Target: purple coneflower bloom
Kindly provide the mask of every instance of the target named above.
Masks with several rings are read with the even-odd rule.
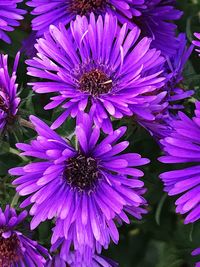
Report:
[[[199,57],[200,55],[200,33],[196,33],[194,34],[195,36],[198,40],[194,40],[193,43],[193,44],[199,48],[195,50],[199,53]]]
[[[200,255],[200,248],[195,249],[192,253],[192,256],[196,256]],[[195,267],[200,267],[200,262],[197,262],[195,265]]]
[[[20,102],[20,98],[18,97],[17,96],[17,89],[18,85],[16,83],[16,72],[19,59],[19,52],[16,56],[13,68],[12,74],[11,77],[8,71],[8,55],[0,55],[0,133],[2,133],[8,126],[13,124],[16,115],[18,110],[18,106]]]
[[[43,255],[48,256],[47,250],[41,246],[35,241],[33,241],[28,238],[21,233],[16,230],[17,225],[21,223],[25,218],[28,212],[24,211],[18,215],[17,215],[15,210],[9,206],[7,206],[4,212],[0,207],[0,266],[5,267],[9,266],[10,267],[20,267],[24,266],[35,267],[35,266],[39,267],[43,267],[46,261]]]
[[[162,70],[157,71],[158,67],[163,64],[164,59],[160,56],[160,52],[149,48],[151,40],[145,37],[141,41],[137,42],[141,31],[136,27],[128,34],[126,24],[118,32],[117,18],[107,14],[104,19],[100,16],[96,22],[93,14],[91,14],[89,23],[86,17],[77,17],[76,21],[71,23],[71,28],[67,31],[62,23],[58,29],[54,26],[50,26],[50,32],[45,34],[43,38],[38,40],[36,47],[38,54],[33,60],[27,60],[28,68],[28,74],[32,76],[45,79],[47,81],[35,82],[31,83],[34,90],[38,93],[48,93],[53,92],[59,94],[51,98],[52,101],[44,109],[51,109],[61,105],[66,109],[52,125],[53,129],[59,127],[66,119],[70,114],[72,118],[80,116],[78,115],[89,107],[94,114],[94,118],[95,124],[102,128],[107,133],[112,132],[112,124],[109,118],[112,116],[117,119],[127,116],[135,115],[150,120],[155,119],[150,110],[151,103],[156,97],[154,91],[164,85],[164,78],[160,76]]]
[[[82,247],[87,245],[93,249],[97,246],[107,248],[111,238],[117,244],[119,236],[114,220],[117,217],[128,223],[129,219],[125,213],[127,211],[139,220],[146,211],[143,207],[146,203],[142,195],[144,193],[143,182],[137,178],[143,176],[143,172],[134,167],[146,164],[150,161],[142,157],[138,154],[134,153],[119,154],[129,146],[127,141],[118,141],[126,131],[126,127],[119,128],[99,142],[100,130],[98,127],[92,127],[93,119],[87,114],[83,114],[82,120],[78,122],[76,129],[77,149],[72,146],[52,130],[43,122],[32,115],[30,118],[39,136],[29,144],[18,143],[17,147],[24,151],[21,155],[31,156],[41,160],[40,161],[31,163],[23,167],[19,167],[9,170],[10,174],[20,176],[13,184],[17,186],[17,190],[21,196],[30,195],[22,204],[21,207],[25,207],[33,203],[30,213],[34,217],[31,223],[31,228],[34,229],[43,221],[57,217],[57,221],[52,238],[52,243],[54,243],[60,238],[65,237],[69,242],[73,244],[75,249],[81,251]]]
[[[17,5],[19,3],[23,1],[24,0],[8,0],[6,1],[0,1],[0,40],[2,40],[8,43],[12,42],[10,40],[10,39],[5,32],[13,31],[15,27],[20,25],[19,20],[20,20],[24,19],[22,15],[26,13],[24,10],[18,8]]]
[[[167,155],[160,157],[159,160],[164,163],[193,163],[193,167],[183,167],[183,169],[166,172],[160,175],[160,177],[163,181],[165,186],[165,191],[167,191],[170,196],[175,195],[182,194],[176,202],[177,207],[176,211],[181,214],[189,213],[185,219],[185,223],[192,223],[200,218],[200,181],[199,177],[200,171],[200,164],[199,166],[200,158],[200,102],[197,102],[196,105],[195,117],[191,119],[181,112],[179,112],[179,119],[175,120],[171,123],[173,128],[172,134],[161,141],[161,142]]]
[[[92,12],[96,15],[104,15],[107,13],[112,14],[117,16],[119,20],[123,23],[127,21],[134,16],[140,16],[142,10],[147,6],[143,5],[145,0],[132,0],[134,1],[126,0],[121,1],[117,0],[87,0],[89,1],[81,0],[32,0],[27,2],[27,5],[34,8],[31,13],[37,17],[32,20],[32,27],[34,31],[37,31],[37,35],[39,36],[43,35],[44,32],[48,31],[50,25],[58,26],[60,22],[65,25],[69,24],[73,20],[75,19],[77,15],[84,15],[89,16]]]

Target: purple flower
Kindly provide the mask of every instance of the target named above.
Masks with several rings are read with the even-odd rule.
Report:
[[[57,267],[55,266],[62,267],[67,267],[66,262],[62,259],[61,259],[59,255],[54,256],[52,259],[51,259],[47,261],[45,267]]]
[[[12,183],[17,186],[17,190],[21,196],[30,196],[22,203],[21,207],[25,207],[32,204],[30,214],[34,216],[31,224],[31,229],[35,228],[43,221],[57,217],[57,221],[52,238],[52,244],[55,244],[61,237],[67,239],[68,244],[73,244],[75,249],[81,252],[83,246],[88,246],[99,251],[102,246],[107,248],[111,239],[117,244],[119,236],[114,220],[122,220],[129,224],[129,220],[125,212],[129,213],[139,220],[146,211],[143,207],[146,203],[142,195],[144,193],[143,182],[138,179],[144,173],[135,167],[149,163],[149,159],[141,158],[140,154],[133,153],[120,153],[128,147],[128,141],[118,141],[126,131],[126,127],[122,127],[116,130],[112,133],[98,142],[100,135],[100,128],[93,126],[93,119],[87,114],[83,114],[76,128],[76,138],[77,148],[75,148],[53,131],[43,122],[32,115],[30,118],[39,136],[29,144],[18,143],[17,147],[24,151],[21,155],[31,156],[41,160],[28,164],[23,167],[19,167],[9,170],[10,174],[20,176]]]
[[[185,65],[191,54],[193,50],[193,44],[187,48],[187,40],[185,34],[179,34],[177,39],[179,44],[176,54],[172,56],[167,58],[166,62],[163,68],[164,70],[163,74],[166,78],[166,82],[163,88],[161,88],[160,92],[155,100],[151,102],[151,106],[152,114],[155,114],[155,118],[154,122],[142,119],[138,122],[149,131],[152,135],[158,139],[166,137],[170,135],[172,129],[171,124],[172,120],[174,120],[177,114],[174,114],[174,110],[176,111],[184,108],[183,101],[194,93],[193,90],[185,90],[184,85],[183,86],[184,80],[183,73]]]
[[[200,248],[198,248],[193,251],[192,252],[192,256],[195,256],[200,255]],[[200,267],[200,262],[197,262],[195,266],[196,267]]]
[[[16,56],[13,68],[12,74],[11,77],[8,71],[8,55],[0,55],[0,134],[10,126],[14,123],[16,115],[18,110],[18,106],[20,102],[20,98],[18,97],[17,96],[17,89],[18,85],[16,83],[16,72],[20,54],[18,53]]]
[[[176,52],[177,46],[177,42],[175,32],[177,26],[171,21],[178,20],[183,13],[175,8],[176,0],[145,0],[146,8],[141,10],[141,16],[133,17],[132,22],[141,28],[143,35],[149,37],[153,39],[152,46],[159,50],[161,50],[164,55],[168,56],[172,55]]]
[[[65,25],[69,24],[73,20],[75,19],[77,15],[84,15],[89,16],[92,12],[96,15],[104,15],[107,13],[112,14],[117,16],[121,23],[127,22],[133,16],[140,16],[142,10],[147,6],[143,5],[145,0],[132,0],[134,1],[127,0],[123,0],[119,2],[118,0],[87,0],[89,1],[81,0],[32,0],[27,2],[27,5],[34,8],[32,14],[36,16],[32,21],[32,27],[34,31],[37,31],[38,36],[42,36],[44,32],[48,31],[50,24],[57,26],[61,23]]]
[[[9,266],[9,267],[26,266],[33,267],[37,266],[39,267],[43,267],[46,261],[43,255],[48,256],[47,250],[41,246],[35,241],[33,241],[28,238],[21,233],[16,230],[17,225],[21,223],[25,218],[28,212],[24,211],[18,215],[17,215],[15,210],[9,206],[6,206],[5,212],[0,207],[0,266],[4,267]]]
[[[163,181],[165,186],[165,191],[167,191],[170,196],[183,194],[181,195],[176,202],[177,207],[176,211],[181,214],[188,214],[185,220],[185,223],[192,223],[196,221],[200,218],[200,181],[199,176],[200,172],[200,168],[199,164],[200,160],[200,102],[197,102],[196,105],[195,117],[191,119],[181,112],[179,112],[179,119],[175,120],[171,123],[173,130],[171,134],[160,142],[162,144],[167,155],[160,157],[159,160],[164,163],[189,163],[193,165],[193,166],[187,168],[185,167],[181,168],[183,169],[166,172],[160,175],[160,177]]]
[[[14,30],[14,26],[15,27],[20,25],[19,20],[20,20],[24,19],[22,15],[26,13],[24,10],[18,8],[17,5],[19,3],[23,1],[24,0],[9,0],[5,1],[1,1],[0,4],[0,40],[2,40],[8,43],[12,42],[5,32],[9,32]]]
[[[54,26],[50,26],[50,32],[45,34],[43,38],[38,40],[36,47],[38,54],[33,60],[27,60],[28,68],[28,74],[32,76],[45,79],[47,81],[34,82],[30,84],[37,93],[57,93],[57,96],[53,96],[50,103],[44,109],[51,109],[61,105],[65,110],[59,118],[53,123],[52,128],[54,129],[60,126],[70,114],[73,118],[79,116],[82,111],[89,109],[94,113],[94,118],[95,124],[102,128],[104,132],[108,133],[112,131],[112,124],[109,118],[112,116],[117,119],[121,119],[124,116],[136,115],[149,120],[155,119],[150,110],[152,102],[156,97],[154,91],[164,85],[164,78],[159,76],[163,70],[155,70],[163,64],[164,59],[160,57],[160,53],[154,49],[149,49],[151,40],[145,37],[137,43],[140,32],[136,26],[129,34],[125,23],[119,32],[116,17],[106,15],[104,21],[100,15],[96,22],[93,14],[91,14],[89,23],[85,17],[77,17],[76,21],[71,23],[71,28],[67,31],[62,23],[58,29]]]
[[[47,262],[46,267],[54,267],[52,266],[65,267],[69,266],[72,267],[85,267],[89,266],[102,267],[118,267],[119,265],[113,261],[109,259],[102,256],[91,254],[89,257],[91,257],[89,262],[84,260],[83,256],[80,253],[76,252],[71,252],[68,254],[67,255],[65,251],[62,251],[62,253],[65,259],[65,262],[61,257],[61,255],[57,255],[52,258],[53,259]],[[90,255],[91,251],[88,251],[85,253],[89,253]],[[88,255],[87,256],[88,259]]]
[[[193,44],[199,48],[195,50],[199,53],[199,57],[200,55],[200,40],[199,42],[200,38],[200,33],[195,33],[194,36],[199,40],[195,40],[194,39]]]
[[[169,107],[173,109],[180,109],[184,108],[183,105],[177,104],[175,103],[178,101],[183,100],[189,97],[194,93],[193,90],[185,90],[183,84],[184,80],[183,73],[185,65],[187,62],[193,50],[193,45],[187,47],[187,42],[186,35],[184,34],[179,34],[178,39],[177,37],[178,43],[178,48],[176,54],[173,56],[168,58],[165,69],[166,77],[167,81],[165,87],[164,85],[164,90],[167,91],[168,95],[168,100],[171,105]]]
[[[162,51],[166,55],[170,55],[174,53],[176,49],[176,40],[175,35],[176,25],[172,23],[172,20],[178,20],[183,13],[175,8],[176,1],[172,0],[124,0],[120,1],[116,0],[98,0],[94,1],[76,0],[55,0],[51,1],[47,0],[32,0],[28,1],[27,5],[34,8],[32,14],[36,16],[32,21],[32,27],[34,31],[37,31],[37,36],[42,36],[44,32],[48,31],[49,26],[52,25],[58,26],[60,22],[67,25],[79,15],[85,15],[88,17],[93,12],[96,16],[108,13],[112,15],[116,15],[119,22],[122,24],[126,22],[129,28],[133,29],[136,25],[141,28],[143,35],[153,38],[152,46],[157,48]]]
[[[29,58],[31,58],[35,56],[37,52],[34,46],[36,42],[37,38],[36,40],[37,36],[36,38],[36,33],[32,31],[27,38],[22,41],[22,45],[21,52],[25,53],[25,55]]]

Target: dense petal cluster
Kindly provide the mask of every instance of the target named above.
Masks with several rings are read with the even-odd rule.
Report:
[[[200,168],[199,164],[200,160],[200,104],[198,101],[196,104],[195,118],[191,119],[181,112],[179,114],[179,119],[173,121],[172,124],[173,129],[172,134],[161,141],[161,142],[167,155],[160,157],[160,161],[166,163],[193,163],[193,167],[183,167],[183,169],[166,172],[160,175],[160,177],[163,181],[165,186],[165,190],[171,195],[175,195],[182,194],[176,202],[177,207],[176,211],[181,214],[189,213],[185,219],[185,223],[191,223],[197,221],[200,217],[200,181],[199,176],[200,172]]]
[[[12,125],[15,120],[16,115],[18,110],[19,102],[20,104],[20,99],[17,95],[17,88],[18,86],[16,82],[16,72],[19,59],[19,52],[16,56],[12,73],[11,77],[8,71],[8,55],[0,55],[0,134],[10,125]]]
[[[55,256],[54,256],[49,260],[47,261],[45,267],[50,267],[54,266],[57,267],[55,266],[62,267],[67,267],[67,265],[65,261],[58,255]]]
[[[167,81],[165,87],[164,85],[164,90],[167,91],[168,96],[168,100],[170,104],[169,108],[176,109],[180,109],[184,108],[182,104],[177,104],[176,105],[177,101],[183,100],[189,97],[193,94],[193,90],[185,90],[183,84],[184,80],[183,73],[185,65],[187,62],[193,50],[193,44],[188,47],[187,46],[187,40],[186,35],[182,33],[177,37],[178,43],[176,54],[170,57],[169,58],[166,62],[165,71]]]
[[[41,36],[44,32],[48,31],[50,25],[58,26],[60,22],[65,25],[69,24],[73,20],[75,19],[77,15],[84,15],[89,16],[92,11],[96,15],[104,15],[107,13],[112,14],[117,16],[119,20],[123,23],[127,21],[134,16],[141,16],[141,11],[147,6],[143,4],[145,0],[138,0],[134,1],[126,0],[121,1],[115,0],[97,0],[93,1],[77,0],[31,0],[27,2],[27,5],[34,8],[32,14],[36,16],[32,21],[32,26],[33,30],[38,32],[38,36]]]
[[[196,33],[194,34],[195,36],[198,40],[194,40],[193,43],[194,45],[198,47],[196,50],[200,56],[200,33]]]
[[[46,261],[44,256],[48,256],[47,250],[41,246],[35,241],[33,241],[28,238],[21,233],[16,230],[17,225],[23,221],[27,215],[27,211],[24,211],[18,215],[14,209],[9,206],[7,206],[4,212],[0,207],[0,266],[5,267],[9,266],[10,267],[20,267],[25,266],[36,267],[43,267]]]
[[[98,0],[94,1],[76,0],[55,0],[51,1],[47,0],[32,0],[27,3],[29,6],[34,8],[32,14],[36,16],[32,21],[32,27],[34,31],[37,31],[37,35],[40,36],[47,31],[50,25],[58,26],[60,22],[67,25],[79,15],[86,15],[88,18],[92,11],[96,16],[101,15],[105,15],[106,13],[117,16],[118,21],[122,24],[126,22],[129,28],[133,29],[136,25],[141,28],[143,36],[147,36],[153,39],[152,46],[162,51],[166,55],[170,55],[174,54],[177,47],[177,42],[175,36],[176,25],[172,21],[181,18],[182,12],[176,9],[175,6],[176,1],[172,0],[141,0],[133,1],[125,0],[121,1],[115,0]]]
[[[46,33],[43,38],[38,40],[36,47],[38,52],[37,57],[27,61],[28,66],[28,74],[32,76],[45,79],[47,81],[35,82],[31,83],[34,90],[38,93],[57,93],[58,95],[51,98],[51,102],[44,108],[51,109],[61,105],[65,110],[59,118],[53,123],[52,128],[56,128],[62,124],[70,114],[72,118],[78,117],[81,112],[89,108],[93,112],[95,124],[103,129],[107,133],[112,132],[112,124],[109,118],[112,116],[117,119],[127,116],[135,115],[152,121],[154,117],[151,113],[151,103],[158,96],[153,92],[164,85],[164,78],[159,76],[162,72],[160,68],[164,61],[159,52],[154,49],[149,49],[151,42],[147,37],[138,42],[140,31],[136,26],[131,32],[127,32],[127,27],[125,23],[119,32],[116,17],[106,15],[104,19],[100,16],[96,22],[93,13],[89,21],[84,17],[77,17],[76,21],[71,23],[71,27],[68,31],[61,23],[59,29],[54,26],[50,26],[50,33]]]
[[[140,124],[148,130],[152,135],[158,139],[163,138],[169,136],[172,130],[171,123],[176,117],[177,112],[173,112],[184,108],[183,101],[193,95],[194,91],[192,90],[186,90],[184,87],[184,80],[183,73],[185,65],[189,58],[193,50],[193,45],[187,46],[187,40],[185,34],[181,34],[177,37],[178,43],[178,48],[176,52],[173,56],[167,58],[165,65],[163,67],[163,74],[166,78],[166,82],[164,86],[160,91],[156,98],[151,104],[152,113],[155,114],[155,121],[139,120]]]
[[[176,35],[175,31],[177,26],[173,22],[173,20],[178,20],[183,13],[175,8],[176,0],[145,0],[145,4],[146,8],[141,10],[141,15],[136,17],[132,17],[133,25],[135,24],[141,28],[143,36],[147,36],[153,39],[152,46],[162,51],[163,54],[167,56],[172,55],[177,52],[176,51],[178,43],[177,44]]]
[[[85,254],[88,253],[87,257],[85,257],[90,259],[90,261],[89,262],[84,260],[84,257],[78,251],[76,252],[71,252],[67,254],[65,250],[64,252],[65,246],[64,241],[63,243],[63,249],[61,250],[61,254],[59,255],[54,256],[49,262],[48,260],[46,267],[53,267],[51,266],[60,267],[69,267],[67,266],[74,267],[90,267],[88,266],[95,267],[118,267],[119,265],[115,262],[105,257],[97,255],[92,253],[91,249],[85,249]],[[90,254],[91,254],[89,257],[88,256]]]
[[[57,220],[52,239],[52,244],[59,242],[59,238],[65,237],[66,241],[65,253],[69,248],[72,243],[75,249],[81,252],[83,247],[87,245],[92,249],[96,247],[99,252],[102,247],[107,248],[111,239],[117,244],[119,236],[114,220],[129,222],[126,212],[139,219],[146,210],[142,207],[147,203],[141,195],[144,193],[143,184],[138,178],[143,176],[143,172],[134,167],[146,164],[150,161],[142,157],[138,154],[134,153],[120,153],[129,146],[127,141],[118,142],[126,131],[126,127],[119,128],[99,142],[100,130],[98,127],[92,127],[93,123],[92,117],[85,113],[76,128],[76,135],[78,148],[76,149],[58,135],[44,123],[34,116],[30,118],[39,136],[29,144],[18,143],[17,147],[24,151],[22,155],[35,157],[42,160],[41,161],[30,163],[23,167],[19,167],[9,170],[10,174],[21,176],[14,181],[20,195],[24,196],[30,195],[21,205],[23,207],[33,204],[29,214],[34,215],[31,225],[32,229],[36,227],[43,221],[57,217]]]
[[[9,37],[8,36],[5,32],[9,32],[14,30],[14,27],[19,26],[19,21],[23,19],[23,14],[27,13],[24,10],[20,9],[17,7],[18,3],[22,2],[24,0],[8,0],[6,1],[0,1],[0,40],[2,40],[8,43],[10,43],[11,42]]]

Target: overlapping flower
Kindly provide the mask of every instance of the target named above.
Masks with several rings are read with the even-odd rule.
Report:
[[[48,256],[47,250],[41,246],[35,241],[33,241],[21,233],[17,231],[16,227],[24,220],[27,215],[27,211],[24,211],[18,215],[14,209],[7,205],[4,212],[0,207],[0,266],[5,267],[9,266],[10,267],[20,267],[25,266],[36,267],[34,266],[40,267],[44,267],[46,260],[43,256]]]
[[[0,55],[0,134],[4,131],[15,122],[17,112],[20,101],[20,99],[17,95],[17,89],[18,85],[16,82],[16,74],[19,58],[19,52],[16,56],[13,68],[12,74],[10,76],[8,69],[8,55]]]
[[[143,9],[147,7],[144,4],[145,0],[135,0],[137,1],[124,0],[119,2],[118,0],[94,0],[96,1],[88,0],[89,1],[81,0],[31,0],[27,2],[27,5],[34,8],[32,14],[36,16],[32,21],[32,27],[34,31],[37,31],[38,37],[45,33],[44,32],[48,31],[50,25],[58,26],[60,22],[65,25],[69,24],[73,20],[79,15],[83,16],[84,15],[89,16],[92,12],[96,15],[104,15],[107,13],[118,16],[117,17],[122,23],[126,22],[134,16],[140,16]]]
[[[29,6],[34,8],[32,12],[35,17],[32,21],[32,27],[34,31],[37,31],[37,35],[40,36],[48,31],[50,25],[58,26],[60,22],[67,25],[79,15],[86,15],[88,18],[92,11],[96,16],[100,15],[104,16],[106,13],[116,15],[120,24],[127,23],[129,28],[133,29],[136,25],[141,28],[143,36],[147,36],[153,39],[152,46],[162,51],[167,56],[174,54],[177,47],[177,42],[175,36],[176,25],[172,21],[180,18],[183,13],[175,8],[176,1],[172,0],[141,0],[133,1],[125,0],[121,1],[113,0],[98,0],[94,1],[76,0],[55,0],[51,1],[47,0],[43,1],[39,0],[32,0],[27,2]]]
[[[152,135],[158,139],[166,137],[170,135],[172,128],[171,123],[176,117],[176,111],[180,110],[184,108],[184,101],[188,98],[193,95],[194,91],[192,90],[186,90],[184,85],[185,79],[184,81],[183,73],[185,65],[189,58],[193,50],[194,45],[187,46],[187,40],[185,34],[181,34],[177,37],[178,43],[178,47],[175,55],[167,58],[165,65],[161,68],[163,68],[163,75],[165,76],[166,80],[164,87],[160,91],[156,98],[151,104],[152,113],[155,114],[155,121],[140,120],[140,124],[148,130]]]
[[[51,266],[60,267],[68,267],[66,266],[75,267],[85,267],[89,266],[100,267],[118,267],[119,265],[115,262],[108,258],[91,253],[90,249],[86,249],[85,252],[91,254],[89,257],[90,259],[89,264],[87,259],[87,261],[84,260],[83,254],[82,256],[79,252],[71,252],[67,254],[66,251],[65,252],[63,248],[61,255],[57,255],[55,256],[50,260],[49,260],[45,266],[46,267],[53,267]],[[65,248],[64,244],[63,247]],[[88,259],[88,254],[87,257]],[[62,256],[63,258],[60,257]],[[62,259],[64,258],[65,260]]]
[[[9,37],[6,33],[7,32],[13,31],[15,27],[20,25],[19,21],[23,19],[23,16],[26,12],[23,10],[18,8],[18,3],[22,2],[24,0],[9,0],[5,1],[0,1],[0,40],[2,40],[8,43],[12,42],[11,41]]]
[[[171,56],[175,54],[178,46],[178,42],[176,39],[176,30],[177,26],[172,22],[181,18],[182,12],[176,9],[175,4],[176,6],[176,0],[145,0],[145,6],[147,7],[141,10],[141,15],[136,17],[134,15],[132,19],[133,25],[136,25],[141,28],[143,36],[147,36],[153,39],[152,46],[162,51],[165,56]]]
[[[197,221],[200,217],[200,179],[199,181],[200,168],[199,164],[200,160],[200,104],[198,101],[196,104],[195,118],[191,119],[181,112],[179,114],[179,119],[172,121],[173,130],[171,135],[162,140],[161,142],[167,155],[160,157],[160,161],[166,163],[193,163],[194,166],[190,167],[184,167],[179,170],[170,171],[162,174],[160,176],[164,183],[165,189],[169,195],[181,195],[176,202],[177,207],[176,211],[181,214],[188,214],[185,220],[185,223],[191,223]]]

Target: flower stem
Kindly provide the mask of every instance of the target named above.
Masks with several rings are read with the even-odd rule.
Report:
[[[30,122],[24,119],[20,118],[19,121],[20,125],[27,128],[34,129],[35,129],[34,125]]]

